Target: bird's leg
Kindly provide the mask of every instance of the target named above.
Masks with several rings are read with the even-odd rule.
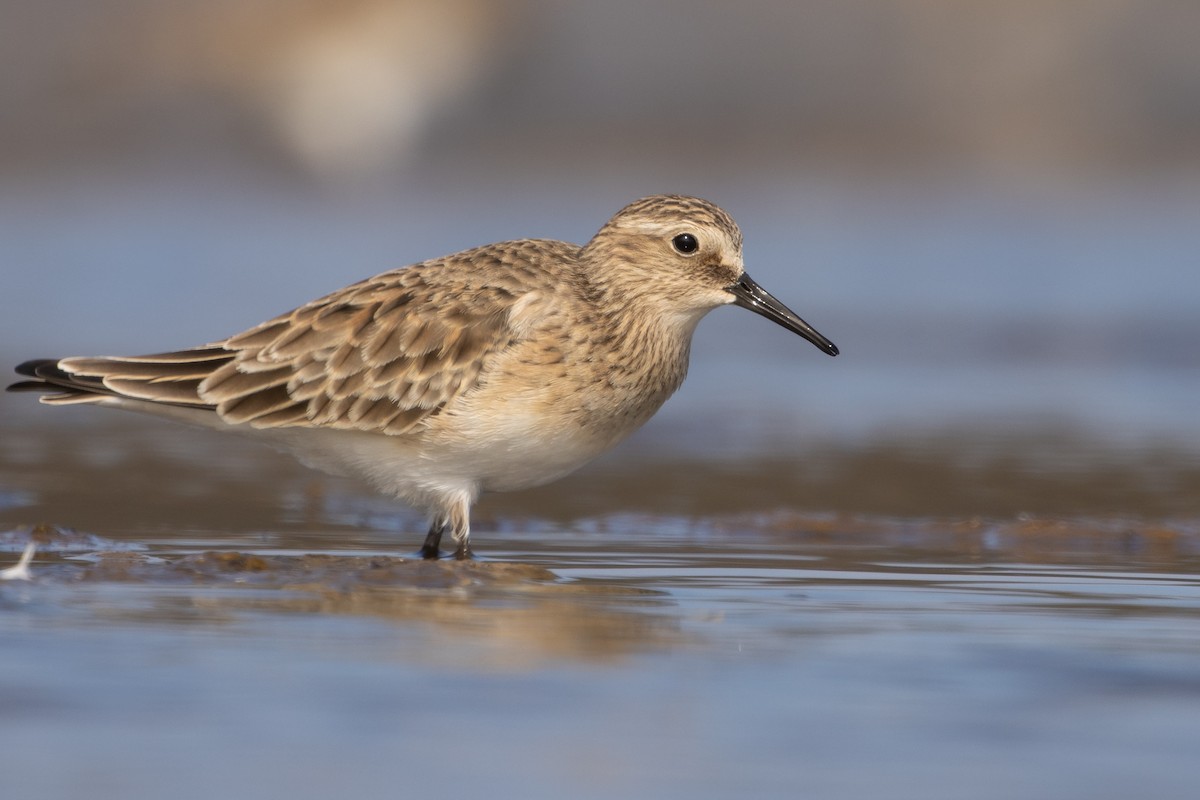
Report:
[[[460,560],[473,560],[474,556],[469,544],[469,536],[464,536],[459,542],[454,554],[455,559]]]
[[[446,531],[449,526],[448,522],[442,518],[435,518],[420,550],[421,557],[426,560],[436,560],[440,557],[439,547],[442,534]]]
[[[443,534],[449,531],[455,544],[454,557],[459,560],[473,559],[469,541],[469,516],[471,503],[474,499],[475,492],[464,491],[448,493],[434,513],[429,531],[420,550],[421,557],[427,560],[437,560],[440,556],[439,546]]]
[[[451,508],[448,521],[452,537],[457,545],[453,556],[458,560],[468,560],[473,559],[469,538],[470,534],[469,520],[470,500],[463,496],[456,505]]]

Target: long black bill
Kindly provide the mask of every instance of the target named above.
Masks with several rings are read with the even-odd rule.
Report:
[[[735,298],[734,303],[761,315],[771,320],[808,340],[830,356],[836,356],[840,353],[836,346],[759,285],[744,272],[729,290]]]

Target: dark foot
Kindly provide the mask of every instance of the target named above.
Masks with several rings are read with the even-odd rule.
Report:
[[[426,560],[435,560],[440,557],[440,553],[439,549],[441,537],[447,526],[443,523],[435,522],[429,531],[419,552],[422,558]]]
[[[455,551],[454,558],[461,561],[466,560],[474,560],[474,555],[468,543],[462,543]]]

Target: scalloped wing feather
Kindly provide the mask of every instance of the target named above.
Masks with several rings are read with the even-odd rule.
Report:
[[[507,312],[519,297],[512,290],[496,287],[449,289],[426,283],[421,270],[409,268],[356,284],[220,343],[233,357],[198,383],[197,396],[228,422],[264,427],[305,424],[399,435],[413,430],[458,395],[475,386],[490,357],[515,342]]]
[[[111,396],[215,411],[226,422],[262,428],[308,425],[400,435],[411,432],[457,397],[475,388],[494,357],[528,335],[537,302],[541,263],[576,259],[577,246],[549,240],[522,240],[483,247],[378,275],[347,287],[222,341],[187,350],[134,357],[69,358],[32,363],[26,373],[41,380],[21,387],[54,392],[41,398],[48,403],[94,402]]]

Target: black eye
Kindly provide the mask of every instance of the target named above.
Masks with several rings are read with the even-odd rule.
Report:
[[[693,235],[689,233],[682,233],[677,235],[672,239],[672,243],[676,250],[681,253],[688,254],[695,252],[699,246],[697,238]]]

